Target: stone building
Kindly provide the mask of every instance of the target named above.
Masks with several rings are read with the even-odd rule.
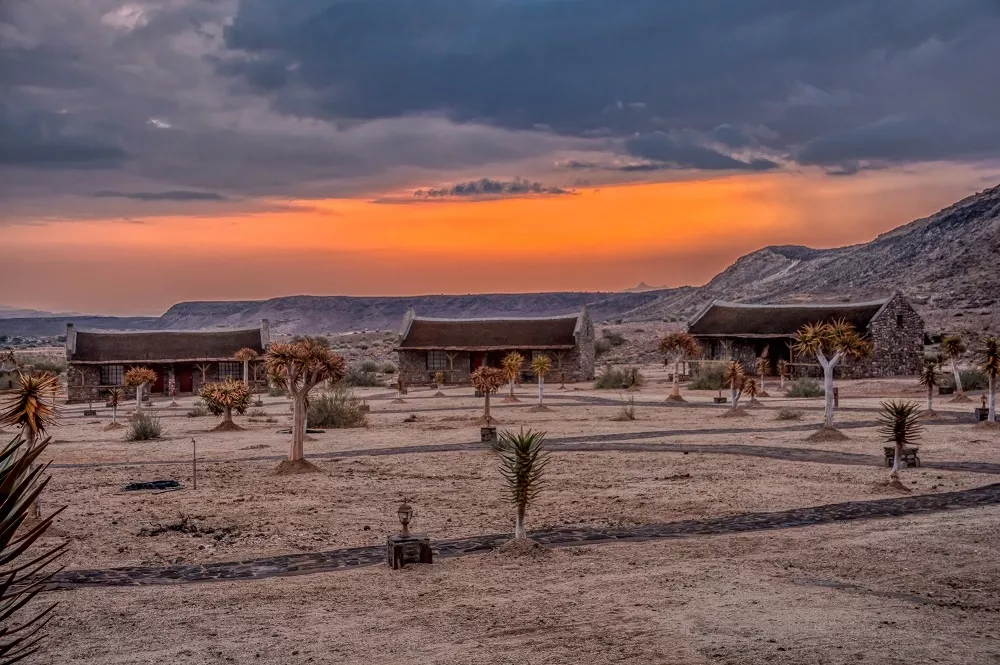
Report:
[[[471,371],[483,365],[498,367],[506,353],[517,351],[525,358],[525,379],[530,373],[530,361],[538,355],[548,355],[552,362],[551,380],[581,381],[593,379],[595,364],[594,328],[587,309],[583,308],[578,314],[540,318],[491,318],[449,319],[417,317],[411,308],[402,321],[398,348],[400,376],[406,384],[430,383],[437,372],[442,372],[449,384],[469,383]]]
[[[102,399],[110,387],[124,387],[128,397],[135,398],[135,389],[124,386],[123,377],[130,367],[147,366],[156,372],[157,380],[150,390],[150,395],[168,395],[172,384],[177,395],[195,394],[204,383],[228,378],[242,379],[243,364],[233,359],[234,353],[243,348],[250,348],[262,355],[269,342],[268,320],[263,320],[259,328],[235,330],[191,331],[93,331],[75,330],[71,323],[67,325],[66,344],[68,402],[96,401]],[[266,377],[258,376],[254,382],[257,389],[266,388]]]
[[[808,373],[809,365],[818,365],[815,357],[798,357],[791,348],[797,331],[807,324],[845,320],[872,343],[872,352],[867,358],[847,360],[838,370],[838,375],[847,378],[908,376],[918,374],[923,363],[924,322],[904,296],[897,294],[889,298],[876,301],[855,303],[749,304],[715,301],[699,313],[689,324],[689,332],[701,343],[706,359],[737,359],[750,368],[756,358],[765,355],[771,360],[772,372],[779,359],[802,364],[795,373]]]

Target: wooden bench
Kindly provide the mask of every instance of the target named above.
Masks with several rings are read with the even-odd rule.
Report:
[[[912,466],[919,467],[920,463],[918,452],[918,448],[914,447],[904,447],[902,451],[902,460],[908,467]],[[884,446],[885,464],[888,467],[892,467],[895,455],[895,446]]]

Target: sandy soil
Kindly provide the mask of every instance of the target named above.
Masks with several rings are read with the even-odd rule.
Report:
[[[378,568],[273,580],[132,589],[87,589],[53,594],[62,602],[44,662],[92,663],[339,662],[543,663],[614,662],[694,663],[987,662],[1000,658],[997,534],[1000,510],[990,508],[914,518],[815,527],[786,532],[564,549],[527,559],[495,554],[445,561],[396,573]],[[157,442],[124,442],[120,432],[103,432],[109,413],[84,419],[81,406],[66,406],[50,455],[56,465],[43,506],[69,505],[56,524],[56,535],[71,540],[68,568],[238,560],[265,555],[379,544],[398,527],[394,509],[403,495],[417,508],[414,527],[438,539],[511,530],[512,521],[491,456],[483,449],[381,456],[363,454],[377,449],[477,441],[481,403],[466,389],[451,389],[441,398],[415,389],[397,406],[385,390],[364,390],[372,407],[369,428],[318,433],[306,447],[321,470],[316,474],[277,477],[272,471],[287,450],[288,400],[266,397],[264,412],[237,420],[245,432],[211,432],[213,417],[187,418],[190,398],[174,408],[156,405],[165,436]],[[886,468],[700,453],[555,451],[545,491],[528,513],[528,527],[643,524],[901,495],[887,484]],[[661,368],[649,367],[647,386],[627,395],[575,386],[547,392],[550,413],[529,413],[524,406],[496,404],[494,411],[506,427],[542,428],[551,439],[600,436],[619,442],[773,446],[882,455],[874,420],[880,400],[892,396],[921,397],[911,381],[842,382],[839,422],[863,425],[846,429],[848,442],[807,443],[804,438],[822,422],[822,400],[767,398],[744,419],[725,419],[711,392],[686,392],[687,406],[664,406],[669,387]],[[944,398],[934,408],[952,419],[928,426],[920,454],[924,461],[1000,461],[1000,433],[973,428],[970,405],[950,405]],[[922,468],[903,471],[905,485],[920,494],[989,485],[997,476]],[[185,489],[170,492],[122,492],[127,482],[176,478]],[[636,398],[637,421],[611,421],[628,395]],[[191,438],[199,452],[198,490],[191,488]],[[802,421],[778,421],[777,410],[789,406],[803,410]],[[358,457],[323,459],[321,453],[362,451]],[[531,405],[533,385],[518,390],[524,405]]]

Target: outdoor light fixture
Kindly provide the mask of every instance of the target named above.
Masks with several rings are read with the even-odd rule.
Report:
[[[404,496],[403,502],[397,509],[398,518],[402,526],[401,536],[405,538],[410,537],[409,526],[410,521],[413,514],[413,509],[407,502],[407,500]]]

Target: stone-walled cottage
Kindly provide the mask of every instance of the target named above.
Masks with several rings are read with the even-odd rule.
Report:
[[[68,402],[96,401],[102,399],[110,387],[123,387],[123,376],[130,367],[145,366],[155,371],[158,378],[150,391],[150,395],[168,395],[173,385],[177,395],[195,394],[204,383],[228,378],[242,379],[243,364],[232,357],[241,348],[250,348],[262,355],[270,340],[268,320],[263,320],[259,328],[236,330],[188,331],[95,331],[75,330],[71,323],[67,325],[66,344]],[[259,390],[266,386],[266,378],[261,376],[254,382]],[[126,388],[127,394],[134,399],[135,388]]]
[[[848,360],[838,371],[839,376],[850,378],[909,376],[919,373],[923,362],[924,322],[904,296],[897,294],[889,298],[875,301],[854,303],[748,304],[715,301],[700,312],[689,324],[689,331],[702,345],[705,359],[736,359],[751,367],[755,358],[765,355],[771,360],[772,370],[780,359],[805,365],[817,365],[816,357],[797,357],[791,347],[797,331],[807,324],[818,322],[848,321],[873,344],[872,353],[866,358]]]
[[[594,328],[587,309],[583,308],[578,314],[540,318],[490,318],[448,319],[419,317],[410,309],[402,321],[398,348],[400,375],[405,384],[430,383],[437,372],[443,373],[448,384],[469,383],[471,372],[483,365],[498,367],[506,353],[517,351],[525,358],[524,374],[527,379],[531,360],[538,355],[548,355],[552,362],[550,380],[581,381],[594,379],[595,362]]]

